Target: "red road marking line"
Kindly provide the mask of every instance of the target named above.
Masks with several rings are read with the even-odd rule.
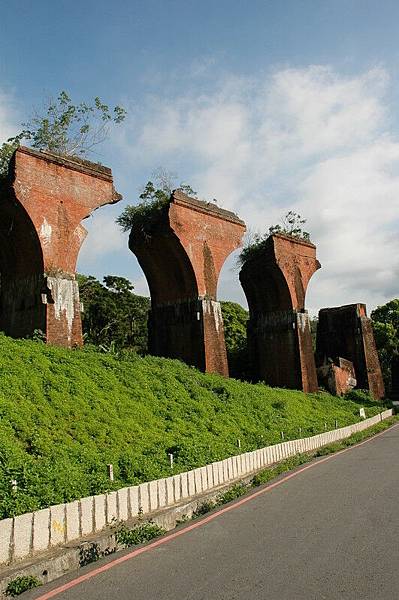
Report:
[[[391,429],[399,426],[399,424],[397,424],[355,445],[349,447],[325,457],[315,462],[310,463],[257,491],[245,496],[233,504],[229,505],[186,527],[165,536],[143,547],[137,549],[108,563],[54,589],[36,598],[36,600],[48,600],[92,578],[99,574],[107,571],[114,567],[127,561],[139,555],[149,551],[193,530],[204,525],[220,516],[281,485],[292,478],[297,476],[307,470],[315,467],[329,460],[374,440]]]

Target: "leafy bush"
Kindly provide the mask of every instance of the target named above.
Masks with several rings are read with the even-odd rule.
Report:
[[[17,596],[30,589],[33,589],[43,584],[34,576],[28,575],[30,576],[23,576],[17,577],[8,583],[5,591],[5,595],[13,597]]]
[[[217,505],[222,505],[232,501],[236,499],[245,494],[248,489],[246,485],[240,483],[233,486],[226,491],[218,495],[217,500]]]
[[[152,181],[148,181],[142,192],[139,196],[139,203],[136,205],[127,205],[119,217],[116,220],[117,224],[121,227],[122,231],[127,232],[133,231],[134,234],[143,233],[149,236],[153,233],[153,228],[158,224],[161,213],[167,208],[170,202],[173,188],[173,177],[169,174],[162,171],[155,174],[155,186]],[[191,186],[182,183],[179,187],[180,190],[192,197],[197,197]]]
[[[249,236],[247,241],[239,256],[238,262],[241,266],[248,261],[263,253],[267,247],[269,239],[272,235],[279,234],[306,241],[310,241],[310,234],[302,229],[302,227],[307,221],[298,214],[293,211],[289,211],[281,220],[281,224],[274,225],[270,227],[267,233],[263,234],[256,233]]]
[[[354,389],[349,391],[345,395],[345,399],[358,403],[365,406],[374,404],[374,400],[369,390],[365,389]]]
[[[118,524],[115,530],[115,537],[117,542],[125,547],[128,547],[144,543],[150,540],[165,534],[167,530],[150,521],[137,524],[137,525],[129,529],[124,523]]]

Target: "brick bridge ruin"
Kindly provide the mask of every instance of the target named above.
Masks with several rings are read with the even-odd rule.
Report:
[[[309,318],[305,308],[305,295],[310,278],[321,267],[316,257],[316,247],[310,242],[277,233],[268,238],[265,248],[244,264],[239,275],[241,283],[247,298],[249,309],[248,334],[248,347],[253,371],[252,375],[255,380],[263,380],[270,385],[295,389],[301,389],[306,392],[317,391],[318,387]]]
[[[48,343],[70,347],[83,344],[78,285],[75,278],[77,257],[86,234],[81,222],[98,207],[119,201],[121,197],[114,189],[111,169],[88,162],[21,147],[14,153],[7,178],[0,180],[0,330],[13,337],[31,337],[35,330],[42,330]],[[176,189],[169,203],[151,224],[151,232],[130,232],[129,247],[136,255],[149,283],[151,295],[151,311],[149,321],[149,352],[156,355],[178,358],[203,370],[228,376],[228,370],[222,314],[216,295],[219,272],[228,255],[240,245],[246,226],[234,213],[219,208],[213,204],[191,198]],[[316,391],[318,386],[308,314],[305,309],[305,294],[310,279],[320,265],[316,258],[316,247],[307,241],[279,234],[270,237],[263,251],[247,261],[239,275],[249,304],[248,343],[254,379],[276,386]],[[368,388],[377,399],[383,397],[384,389],[370,321],[363,304],[320,310],[316,357],[319,368],[331,362],[337,394],[345,390],[346,380],[357,376],[357,387]],[[393,364],[395,390],[399,389],[398,363]]]
[[[172,193],[170,204],[159,213],[159,217],[152,225],[151,232],[132,231],[129,240],[129,247],[137,257],[148,281],[151,297],[151,310],[149,320],[149,352],[156,355],[180,359],[204,371],[215,372],[228,376],[228,368],[221,309],[216,297],[218,278],[226,258],[240,245],[246,226],[234,213],[221,209],[214,204],[196,200],[177,190]]]
[[[336,382],[335,386],[339,388],[339,380],[348,370],[352,370],[356,381],[356,387],[362,389],[368,389],[376,400],[384,397],[385,393],[381,369],[375,342],[371,320],[367,317],[365,304],[353,304],[340,307],[320,309],[319,314],[316,348],[316,359],[317,365],[321,370],[328,360],[332,361]]]
[[[0,185],[0,238],[1,242],[0,261],[0,330],[13,337],[31,336],[35,330],[41,330],[49,343],[70,347],[83,344],[78,286],[75,280],[75,273],[78,254],[87,232],[80,222],[101,205],[117,202],[122,197],[115,192],[110,169],[88,162],[21,147],[15,153],[10,164],[9,175]]]

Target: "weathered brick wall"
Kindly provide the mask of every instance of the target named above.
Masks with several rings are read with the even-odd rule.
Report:
[[[385,393],[381,370],[374,338],[371,321],[367,317],[365,304],[352,304],[339,307],[320,309],[319,314],[316,348],[316,361],[318,366],[322,366],[330,358],[342,357],[352,362],[354,367],[357,383],[357,388],[368,389],[377,400],[383,398]]]
[[[308,283],[312,275],[321,266],[316,257],[316,247],[309,242],[282,235],[275,235],[270,237],[264,251],[250,259],[244,264],[240,272],[240,279],[248,301],[250,317],[248,323],[248,345],[252,367],[252,375],[255,380],[262,380],[271,385],[303,390],[309,392],[318,390],[309,319],[305,309],[305,296]]]
[[[0,255],[1,291],[1,307],[0,327],[9,335],[16,337],[31,335],[35,329],[41,329],[45,333],[48,342],[60,345],[70,346],[82,343],[79,296],[75,276],[77,257],[87,232],[80,222],[100,206],[118,201],[121,197],[115,192],[110,169],[87,162],[20,147],[15,153],[10,166],[9,178],[0,189],[0,239],[5,250]]]
[[[223,323],[220,306],[216,299],[217,284],[221,268],[228,255],[240,245],[245,229],[244,223],[235,215],[212,204],[192,199],[178,190],[172,193],[171,204],[160,213],[158,219],[152,224],[150,232],[132,231],[129,238],[129,247],[136,255],[148,281],[151,295],[151,311],[149,321],[149,342],[150,352],[162,356],[178,358],[204,371],[217,372],[227,376],[228,370]]]
[[[330,361],[326,364],[324,364],[317,369],[318,379],[320,384],[331,393],[334,395],[342,396],[355,387],[357,383],[353,363],[341,357],[337,357],[334,362]]]

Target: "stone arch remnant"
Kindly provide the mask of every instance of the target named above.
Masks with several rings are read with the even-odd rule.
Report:
[[[366,305],[359,303],[330,308],[324,308],[319,311],[316,348],[316,358],[317,366],[321,367],[329,360],[336,360],[341,357],[352,363],[356,380],[356,387],[362,389],[368,389],[376,400],[384,397],[385,391],[378,355],[374,338],[372,323],[366,313]]]
[[[248,335],[248,346],[252,368],[252,375],[255,380],[263,380],[269,385],[302,390],[306,392],[317,391],[318,387],[309,318],[305,306],[306,289],[313,274],[321,267],[316,257],[316,247],[308,241],[281,234],[276,234],[269,237],[264,247],[247,260],[240,271],[240,280],[247,298],[249,308]]]
[[[111,169],[86,161],[21,147],[15,152],[11,161],[8,176],[0,184],[0,330],[13,337],[24,337],[32,335],[35,330],[42,330],[48,343],[69,347],[82,344],[82,333],[78,285],[75,279],[77,257],[87,232],[80,222],[100,206],[119,201],[122,197],[114,190]]]
[[[240,245],[246,226],[234,213],[220,208],[214,204],[191,198],[178,189],[171,194],[170,203],[157,213],[146,230],[133,228],[129,238],[129,248],[136,255],[148,281],[151,295],[151,309],[149,317],[149,350],[151,354],[179,359],[206,372],[216,372],[228,377],[228,368],[221,309],[216,297],[217,285],[220,271],[228,255]]]

